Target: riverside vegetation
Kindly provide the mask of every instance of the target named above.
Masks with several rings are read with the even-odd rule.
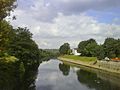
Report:
[[[82,54],[79,56],[71,55],[72,53],[72,49],[71,51],[69,43],[64,43],[61,47],[60,45],[59,51],[61,55],[61,56],[57,58],[60,59],[60,60],[69,62],[78,64],[86,66],[91,67],[98,69],[105,70],[111,72],[120,73],[120,67],[119,69],[120,65],[119,62],[112,62],[114,61],[106,62],[105,59],[105,57],[108,57],[108,59],[116,61],[120,61],[119,58],[120,60],[120,39],[108,38],[106,38],[104,43],[102,45],[98,45],[97,43],[94,39],[90,39],[85,41],[82,41],[79,43],[77,51]],[[105,61],[105,62],[101,62],[101,61]]]
[[[56,56],[54,53],[48,52],[38,48],[37,44],[36,43],[32,38],[32,34],[27,27],[21,27],[15,28],[5,19],[8,15],[9,17],[12,10],[13,12],[16,7],[16,0],[0,0],[0,89],[3,90],[27,90],[33,81],[34,79],[32,78],[34,75],[33,71],[34,72],[38,73],[37,72],[38,67],[41,62],[47,60]],[[15,17],[11,18],[14,19],[15,19]],[[18,88],[19,87],[21,88]]]
[[[96,43],[98,42],[95,41],[95,39],[91,39],[83,41],[82,41],[78,44],[78,48],[77,51],[82,54],[79,56],[86,57],[97,57],[98,60],[102,60],[106,57],[111,58],[120,58],[120,39],[108,38],[106,38],[103,44],[100,45]],[[64,43],[64,44],[60,46],[59,51],[61,55],[70,55],[71,53],[70,44],[68,43]],[[75,56],[74,58],[76,58]]]
[[[13,12],[16,7],[16,0],[0,0],[0,89],[3,90],[33,90],[35,82],[36,75],[38,68],[38,67],[42,61],[48,60],[51,58],[57,57],[58,54],[54,53],[51,52],[47,50],[39,49],[37,44],[36,43],[32,38],[32,34],[27,27],[19,27],[15,28],[11,25],[9,21],[6,21],[6,17],[10,16],[10,13],[12,10]],[[116,40],[117,39],[108,38],[104,44],[105,45],[97,45],[94,40],[90,40],[83,42],[81,42],[79,48],[81,49],[77,50],[82,53],[83,56],[90,56],[97,57],[94,55],[100,56],[100,58],[102,58],[107,55],[109,57],[119,57],[120,55],[120,39]],[[59,50],[61,54],[70,54],[71,51],[68,43],[67,43],[62,46],[61,47]],[[12,20],[17,19],[15,18],[17,17],[13,16]],[[60,65],[61,70],[63,70],[62,67],[62,65]],[[67,71],[67,68],[69,71],[69,67],[65,67]],[[96,50],[93,49],[93,47],[96,47]],[[96,55],[95,52],[92,51],[96,51]],[[64,73],[67,74],[69,73]]]

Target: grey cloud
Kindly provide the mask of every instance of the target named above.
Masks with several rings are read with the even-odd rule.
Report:
[[[36,41],[40,48],[59,48],[59,46],[65,42],[67,42],[71,44],[71,47],[77,47],[78,43],[83,40],[86,40],[90,38],[95,38],[98,42],[99,43],[103,43],[104,39],[107,37],[109,37],[120,38],[120,25],[114,24],[101,23],[97,21],[94,17],[90,16],[88,16],[84,13],[81,13],[81,8],[85,8],[83,10],[86,11],[90,9],[98,10],[102,10],[112,8],[113,6],[118,7],[119,5],[120,0],[111,0],[107,1],[109,0],[35,0],[33,2],[34,5],[30,6],[30,8],[28,9],[24,8],[26,9],[20,8],[16,9],[14,13],[17,14],[17,20],[15,21],[11,21],[11,23],[15,26],[27,26],[33,34],[33,39]],[[95,6],[99,6],[97,7],[95,9]],[[113,1],[113,4],[109,4],[112,3]],[[118,19],[115,20],[119,21]],[[46,3],[47,5],[44,4]],[[103,3],[103,8],[102,6]]]
[[[101,11],[117,7],[120,7],[120,0],[46,0],[47,4],[49,2],[51,6],[52,7],[56,8],[57,12],[58,14],[58,12],[62,12],[62,13],[70,15],[73,14],[78,14],[82,12],[85,12],[91,10],[96,10]]]
[[[23,4],[23,8],[20,4],[20,7],[18,6],[19,9],[22,9],[28,11],[25,13],[32,15],[32,18],[36,18],[34,19],[39,20],[45,22],[52,22],[53,19],[58,16],[58,13],[62,13],[66,15],[70,15],[75,14],[77,15],[83,12],[86,12],[90,10],[102,11],[117,7],[120,7],[120,0],[30,0],[30,3],[26,4],[25,3],[25,1],[23,0],[17,0],[22,2],[20,3]],[[24,5],[28,5],[26,6]]]

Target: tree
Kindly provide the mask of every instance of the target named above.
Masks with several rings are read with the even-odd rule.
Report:
[[[4,19],[5,17],[10,15],[10,11],[13,11],[14,8],[15,10],[16,6],[15,4],[16,0],[0,0],[0,21]]]
[[[65,43],[61,46],[60,46],[59,50],[60,54],[64,55],[65,54],[70,54],[70,50],[71,52],[69,43]]]
[[[78,52],[81,53],[82,56],[86,55],[85,48],[87,46],[88,42],[86,41],[81,41],[78,46]]]
[[[32,34],[28,31],[30,30],[26,28],[22,28],[18,27],[20,28],[14,30],[15,34],[15,35],[9,46],[9,51],[8,49],[9,54],[14,56],[18,58],[19,59],[21,59],[19,60],[25,64],[25,67],[28,63],[31,64],[38,63],[39,61],[39,50],[37,45],[32,39]]]
[[[97,56],[95,54],[96,49],[95,51],[95,47],[97,47],[97,43],[95,42],[91,43],[88,43],[85,49],[86,56],[93,57]]]
[[[119,57],[120,59],[120,39],[118,39],[116,43],[117,43],[116,46],[116,52],[115,50],[116,57]]]
[[[7,21],[3,20],[0,22],[0,52],[1,52],[5,51],[10,41],[10,40],[12,37],[14,33],[13,30],[13,28]]]
[[[3,54],[4,50],[5,52],[6,46],[7,45],[8,45],[9,40],[10,42],[10,36],[13,36],[11,35],[12,31],[12,27],[8,22],[4,20],[5,17],[10,15],[10,11],[14,11],[12,10],[16,7],[15,2],[17,0],[0,0],[0,54]]]
[[[103,46],[104,45],[97,45],[94,49],[94,56],[96,56],[98,60],[101,60],[105,58],[105,52]]]
[[[119,52],[120,48],[119,45],[120,47],[120,41],[116,39],[112,38],[106,38],[104,44],[103,44],[105,52],[105,56],[111,58],[116,58],[114,57],[119,56]]]
[[[93,39],[88,39],[90,40],[83,41],[79,43],[78,48],[78,52],[80,52],[82,56],[95,56],[94,53],[94,49],[97,45],[96,41]]]

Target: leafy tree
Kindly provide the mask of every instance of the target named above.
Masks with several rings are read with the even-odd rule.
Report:
[[[115,50],[116,57],[119,57],[120,59],[120,39],[118,39],[116,43],[117,43],[116,46],[116,52]]]
[[[13,36],[10,34],[12,30],[12,26],[6,21],[4,19],[5,17],[10,15],[10,11],[14,11],[12,10],[17,6],[15,4],[16,0],[0,0],[0,54],[4,54],[2,53],[4,52],[6,48],[6,44],[7,46],[10,38],[10,36]]]
[[[94,49],[97,45],[96,41],[93,39],[88,39],[90,40],[83,41],[79,43],[78,48],[78,52],[80,52],[82,56],[95,56],[94,53]]]
[[[97,45],[94,50],[94,56],[95,56],[99,59],[97,60],[101,60],[105,58],[105,53],[104,49],[102,45]]]
[[[82,56],[86,55],[85,48],[87,46],[88,42],[86,41],[81,41],[78,46],[78,52],[80,52]]]
[[[0,0],[0,21],[4,19],[5,17],[10,15],[10,11],[13,11],[14,8],[15,10],[16,6],[15,4],[16,0]]]
[[[54,53],[50,51],[45,49],[46,50],[40,49],[39,50],[39,55],[41,60],[43,61],[47,61],[51,59],[52,58],[58,58],[56,57],[60,54],[57,53]]]
[[[39,61],[39,50],[37,45],[32,39],[32,34],[28,31],[30,30],[26,28],[22,28],[18,27],[20,28],[14,30],[15,34],[15,35],[9,46],[9,54],[15,56],[22,61],[25,65],[26,66],[27,64],[31,64],[38,63]]]
[[[65,43],[61,46],[60,46],[59,50],[60,54],[64,55],[65,54],[70,54],[70,50],[71,52],[69,43]]]
[[[106,56],[110,58],[114,58],[118,56],[119,56],[120,52],[119,53],[120,47],[120,41],[116,39],[112,38],[106,38],[104,44],[103,44],[105,52],[105,56]]]
[[[14,33],[13,30],[13,28],[7,21],[3,20],[0,22],[0,52],[1,52],[5,51]]]
[[[94,58],[95,54],[95,47],[97,47],[97,43],[95,42],[91,43],[90,43],[86,46],[85,50],[86,54],[86,56],[92,57],[93,56]]]

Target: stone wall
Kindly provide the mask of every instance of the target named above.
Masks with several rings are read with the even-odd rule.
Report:
[[[101,69],[101,67],[104,68],[117,71],[120,72],[120,62],[107,61],[98,61],[97,64]]]

